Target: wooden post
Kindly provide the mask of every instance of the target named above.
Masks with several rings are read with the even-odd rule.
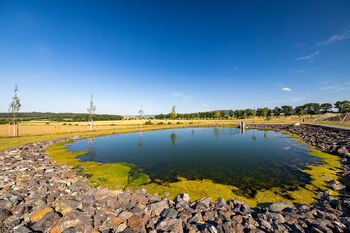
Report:
[[[9,120],[9,129],[8,127],[9,131],[9,138],[11,135],[11,122]]]
[[[17,136],[19,136],[19,122],[17,122]]]

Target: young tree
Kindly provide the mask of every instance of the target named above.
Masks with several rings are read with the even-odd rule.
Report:
[[[327,113],[331,112],[331,110],[333,106],[331,103],[324,103],[320,105],[321,112],[323,113]]]
[[[176,109],[176,105],[173,105],[172,110],[171,114],[170,112],[170,116],[172,119],[176,119],[177,117]]]
[[[142,104],[139,111],[139,113],[141,122],[141,126],[140,126],[142,129],[142,119],[144,111],[143,112]]]
[[[91,123],[90,124],[90,131],[94,130],[93,129],[93,116],[96,110],[96,105],[95,107],[93,99],[94,97],[92,93],[90,101],[90,107],[88,108],[87,109],[89,115],[89,119]]]
[[[288,105],[283,105],[282,107],[281,105],[282,113],[284,113],[285,116],[289,116],[291,115],[293,111],[293,107]]]
[[[14,91],[14,96],[12,97],[12,101],[9,106],[9,112],[11,112],[13,116],[14,130],[14,136],[18,136],[18,124],[17,126],[16,128],[17,119],[17,114],[20,109],[21,105],[20,100],[18,96],[18,86],[16,83]],[[17,132],[16,134],[16,129],[17,128]]]

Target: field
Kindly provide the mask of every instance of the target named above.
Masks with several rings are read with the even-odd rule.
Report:
[[[19,125],[19,137],[13,137],[13,125],[10,129],[8,125],[0,125],[0,150],[14,146],[41,140],[44,140],[77,135],[102,135],[116,133],[134,132],[140,130],[140,120],[122,120],[118,121],[98,121],[94,122],[94,132],[89,131],[89,126],[88,122],[64,122],[42,121],[31,121],[21,122]],[[170,128],[201,125],[219,125],[238,124],[242,121],[248,124],[288,124],[298,122],[302,123],[297,116],[292,116],[288,118],[274,118],[270,120],[264,120],[263,118],[249,119],[211,120],[151,120],[152,124],[146,124],[147,120],[143,120],[143,126],[142,130],[146,130]],[[343,126],[350,126],[349,122],[346,123],[326,122],[327,124],[331,124]],[[324,122],[315,122],[311,120],[308,120],[304,123],[326,123]]]
[[[89,126],[88,122],[60,122],[38,121],[30,121],[26,122],[21,122],[19,126],[19,136],[40,135],[57,134],[79,132],[89,132]],[[171,125],[180,124],[206,125],[219,124],[237,124],[242,121],[249,123],[260,123],[273,124],[286,123],[299,122],[298,118],[295,117],[291,118],[282,118],[274,119],[267,121],[261,118],[254,119],[250,119],[216,120],[151,120],[153,126],[154,125],[171,124]],[[118,130],[131,129],[136,129],[140,127],[141,120],[122,120],[120,121],[102,121],[94,122],[94,131]],[[9,135],[13,136],[13,126],[9,127],[9,125],[0,125],[0,137],[8,137]],[[148,122],[144,120],[143,123],[144,126],[151,126],[144,123]]]

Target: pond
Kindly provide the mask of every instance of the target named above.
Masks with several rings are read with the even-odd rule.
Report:
[[[76,141],[68,145],[68,150],[74,152],[87,151],[77,157],[82,161],[93,161],[105,164],[124,163],[132,165],[129,180],[141,173],[149,177],[146,183],[153,183],[164,184],[177,182],[183,179],[188,180],[211,180],[213,183],[238,187],[231,192],[252,197],[260,190],[265,190],[278,187],[287,190],[294,190],[311,183],[312,179],[309,174],[303,171],[310,165],[319,165],[324,163],[320,158],[309,154],[309,148],[304,144],[292,139],[289,135],[274,130],[259,130],[253,129],[242,131],[238,128],[226,127],[216,127],[214,128],[181,128],[112,135],[85,139]]]

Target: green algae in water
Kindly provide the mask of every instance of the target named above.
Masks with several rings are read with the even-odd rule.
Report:
[[[194,199],[205,197],[211,197],[215,199],[219,197],[232,198],[239,198],[252,205],[274,201],[285,201],[310,203],[315,200],[316,190],[327,187],[324,185],[325,177],[318,177],[319,173],[327,174],[336,172],[328,168],[340,166],[334,156],[320,152],[301,143],[286,137],[283,133],[275,131],[248,130],[243,134],[237,128],[185,128],[187,129],[164,130],[98,137],[80,140],[68,145],[69,151],[65,150],[70,156],[73,161],[83,167],[84,173],[90,174],[90,182],[114,188],[119,185],[126,187],[133,187],[137,186],[147,188],[148,192],[161,194],[166,191],[173,197],[180,193],[187,192]],[[316,174],[312,173],[317,170]]]

